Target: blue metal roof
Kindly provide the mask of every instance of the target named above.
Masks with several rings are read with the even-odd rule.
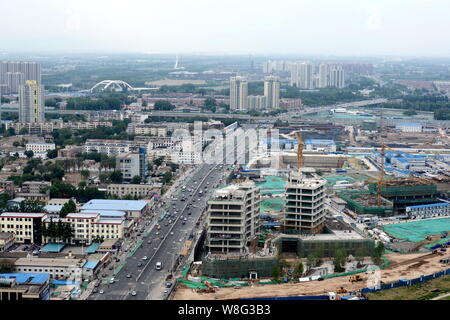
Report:
[[[139,211],[143,209],[147,205],[147,201],[131,200],[112,200],[94,199],[87,202],[84,206],[83,204],[82,210],[98,210],[119,211]]]
[[[409,208],[429,208],[433,207],[448,206],[450,205],[450,203],[447,203],[443,202],[441,203],[436,203],[423,205],[409,206]]]
[[[17,283],[20,284],[43,284],[49,280],[50,276],[49,274],[45,273],[7,273],[3,274],[0,274],[0,279],[3,278],[9,279],[11,278],[15,278]]]
[[[89,269],[93,269],[98,265],[98,261],[87,261],[83,267],[84,268]]]
[[[306,139],[305,142],[307,144],[316,144],[335,145],[335,142],[333,140],[317,139]]]
[[[58,253],[64,248],[66,244],[62,243],[49,243],[44,246],[44,247],[40,249],[40,252],[47,252]]]
[[[87,248],[85,252],[89,254],[95,253],[98,249],[100,247],[101,243],[94,243],[92,244]]]

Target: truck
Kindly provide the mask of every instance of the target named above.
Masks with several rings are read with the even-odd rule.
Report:
[[[362,281],[365,279],[360,275],[352,275],[354,276],[350,276],[349,281],[350,282],[352,283]]]

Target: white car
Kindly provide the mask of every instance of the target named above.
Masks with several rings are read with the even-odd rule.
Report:
[[[131,294],[132,296],[136,296],[137,295],[136,291],[132,291]]]
[[[147,255],[146,257],[145,255],[142,259],[143,261],[144,259],[144,261],[148,259]]]

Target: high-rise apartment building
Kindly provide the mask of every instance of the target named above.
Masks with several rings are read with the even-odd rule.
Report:
[[[235,111],[248,110],[248,83],[246,78],[238,76],[236,77],[230,77],[230,110]]]
[[[43,86],[39,85],[35,80],[29,80],[25,82],[25,84],[20,86],[19,91],[19,122],[24,123],[39,123],[44,122],[44,90]]]
[[[318,69],[318,76],[316,86],[318,88],[325,88],[328,86],[329,80],[329,65],[326,63],[320,63]]]
[[[264,95],[266,98],[266,108],[269,109],[279,109],[280,95],[280,85],[279,78],[274,76],[270,76],[265,78],[264,85]]]
[[[267,102],[267,98],[266,96],[256,95],[249,95],[248,98],[248,109],[251,110],[259,110],[266,109]]]
[[[260,195],[259,190],[253,181],[246,181],[242,183],[230,185],[226,187],[215,191],[208,202],[207,231],[206,242],[206,246],[209,251],[215,253],[245,253],[248,242],[255,236],[257,229],[257,217],[259,213],[260,199]]]
[[[4,88],[2,92],[9,94],[14,93],[18,93],[19,87],[25,83],[25,81],[32,80],[36,81],[39,85],[41,82],[41,67],[39,63],[33,62],[0,62],[0,85]],[[18,86],[14,84],[19,80],[21,81]],[[17,75],[20,72],[22,76]],[[13,86],[10,85],[13,84]]]
[[[288,182],[286,185],[286,198],[285,213],[284,228],[285,233],[305,233],[309,234],[321,232],[324,226],[326,212],[324,208],[325,189],[326,181],[320,179],[306,178],[303,172],[294,170],[290,172]]]
[[[292,65],[291,70],[291,85],[303,89],[314,89],[313,77],[314,73],[312,64],[308,62],[303,62],[301,63],[296,63]]]
[[[345,86],[344,73],[343,67],[340,65],[334,65],[330,68],[329,75],[329,86],[334,87],[340,88],[344,88]]]

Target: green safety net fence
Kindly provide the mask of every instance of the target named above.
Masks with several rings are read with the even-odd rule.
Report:
[[[391,235],[397,238],[413,242],[420,242],[426,239],[427,236],[430,235],[439,234],[444,231],[450,231],[450,218],[441,218],[443,219],[419,220],[415,221],[392,224],[382,226],[381,228]]]
[[[266,212],[266,213],[272,211],[282,211],[284,207],[285,203],[285,199],[275,198],[273,199],[265,199],[260,202],[260,208],[263,213]]]
[[[181,273],[183,277],[186,277],[190,269],[190,264],[186,264],[183,268]]]

